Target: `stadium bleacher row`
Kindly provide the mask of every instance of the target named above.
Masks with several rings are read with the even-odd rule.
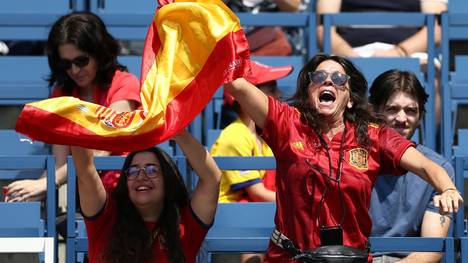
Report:
[[[308,48],[304,54],[284,57],[253,57],[258,61],[271,65],[293,64],[294,72],[278,84],[286,95],[291,95],[295,88],[295,79],[304,62],[319,51],[330,53],[329,29],[334,25],[367,24],[400,26],[405,25],[428,26],[428,43],[429,65],[427,74],[420,73],[418,60],[409,58],[361,58],[352,60],[364,73],[369,83],[383,71],[394,68],[417,72],[429,94],[434,94],[435,67],[432,58],[442,56],[442,121],[440,127],[435,125],[434,100],[430,100],[420,137],[415,139],[434,149],[441,149],[443,155],[453,161],[456,172],[456,186],[464,194],[464,180],[468,178],[468,131],[455,131],[455,123],[458,105],[468,104],[468,56],[455,56],[455,70],[449,70],[449,41],[468,39],[468,4],[463,0],[450,0],[449,10],[440,17],[442,28],[442,40],[440,50],[435,46],[432,32],[434,23],[438,18],[433,15],[403,13],[363,15],[358,13],[326,14],[320,20],[325,28],[323,50],[316,43],[316,16],[313,12],[299,14],[283,13],[238,14],[243,26],[285,26],[302,28],[305,33],[304,46]],[[12,130],[0,130],[0,179],[19,179],[39,176],[43,170],[47,172],[48,184],[45,219],[41,214],[40,202],[18,203],[0,203],[0,253],[20,251],[2,244],[14,243],[15,238],[30,238],[30,252],[42,251],[39,256],[43,262],[57,262],[57,239],[55,221],[57,201],[55,182],[54,159],[48,146],[40,142],[30,141]],[[112,34],[119,40],[143,40],[157,5],[156,1],[138,0],[70,0],[15,0],[3,4],[0,10],[0,40],[46,40],[50,26],[56,18],[71,11],[88,10],[101,16]],[[219,204],[215,224],[209,233],[199,257],[199,262],[210,262],[210,253],[264,252],[273,227],[274,203],[241,203],[237,204]],[[0,56],[0,106],[20,106],[26,103],[48,98],[51,92],[45,80],[49,70],[46,56]],[[453,222],[453,232],[448,238],[372,238],[372,251],[441,251],[445,253],[444,262],[468,262],[468,231],[463,208]],[[66,247],[66,262],[82,261],[87,249],[87,242],[83,222],[75,218],[75,180],[73,162],[69,160],[67,201],[68,205]],[[209,146],[219,133],[221,108],[223,101],[221,87],[201,115],[194,120],[189,129],[197,138]],[[274,158],[219,157],[215,160],[222,169],[263,169],[276,167]],[[166,142],[161,145],[176,160],[180,170],[184,172],[187,186],[192,189],[195,183],[194,177],[179,149]],[[122,165],[122,157],[100,157],[95,159],[98,169],[119,169]],[[141,56],[122,56],[118,59],[139,77],[140,72]],[[457,134],[458,145],[454,145],[454,135]],[[437,129],[441,131],[441,139],[437,139]],[[51,239],[54,243],[50,257]]]

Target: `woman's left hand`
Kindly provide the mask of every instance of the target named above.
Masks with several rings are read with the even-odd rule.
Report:
[[[439,208],[441,214],[445,214],[450,213],[457,212],[459,208],[463,202],[463,198],[459,192],[454,188],[455,189],[448,189],[442,192],[441,194],[435,195],[433,199],[435,206]]]
[[[47,186],[47,182],[45,178],[39,178],[41,179],[23,180],[16,181],[8,185],[8,202],[14,202],[35,201],[44,200],[46,194]]]

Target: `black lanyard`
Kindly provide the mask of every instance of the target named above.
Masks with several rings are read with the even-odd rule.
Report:
[[[341,190],[341,185],[340,185],[342,173],[342,164],[344,157],[344,144],[347,130],[345,125],[342,135],[340,146],[338,164],[338,168],[336,178],[333,178],[333,174],[332,161],[331,156],[329,150],[329,146],[320,134],[316,133],[325,149],[327,154],[329,165],[329,173],[327,176],[327,182],[323,191],[322,192],[322,196],[317,209],[317,218],[318,224],[320,227],[320,212],[322,207],[324,203],[328,188],[331,182],[332,181],[336,182],[338,186],[340,202],[343,213],[340,221],[340,225],[343,225],[346,211],[344,201],[343,194]],[[308,161],[306,162],[310,165]]]

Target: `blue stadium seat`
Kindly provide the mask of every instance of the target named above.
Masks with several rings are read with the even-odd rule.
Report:
[[[140,77],[141,71],[142,57],[140,56],[119,56],[118,59],[119,63],[127,67],[129,72],[135,74],[139,79]]]
[[[46,155],[50,154],[50,149],[49,145],[39,141],[33,141],[26,137],[20,134],[13,130],[0,130],[0,145],[3,145],[0,148],[0,156],[17,156],[21,158],[22,156],[41,155],[47,156]],[[0,170],[0,178],[5,179],[26,179],[37,178],[43,174],[43,170],[22,170],[18,169],[16,170]]]
[[[43,237],[45,232],[44,226],[44,222],[41,218],[40,206],[41,206],[39,202],[18,202],[10,203],[0,202],[0,210],[3,215],[10,215],[8,216],[0,216],[0,237]]]
[[[468,151],[466,151],[464,155],[459,156],[455,156],[455,182],[458,190],[461,192],[462,196],[464,196],[464,182],[468,177],[468,154],[466,154]],[[460,208],[456,216],[454,227],[454,232],[457,237],[468,237],[468,230],[466,225],[466,221],[463,207]]]
[[[9,173],[5,171],[24,171],[33,170],[46,171],[47,175],[46,212],[46,221],[42,220],[40,210],[41,204],[38,202],[0,203],[0,233],[0,237],[49,237],[55,239],[56,235],[55,219],[56,217],[55,160],[52,156],[42,155],[20,155],[14,156],[0,155],[0,163],[1,179],[17,179],[14,173]]]
[[[453,155],[453,151],[455,130],[455,126],[457,118],[457,110],[459,105],[468,105],[468,79],[466,73],[468,70],[468,56],[455,56],[455,72],[448,72],[448,61],[444,61],[443,65],[442,76],[442,139],[443,153],[447,158],[451,158]],[[459,144],[461,141],[459,138]],[[468,23],[467,28],[468,30]]]
[[[0,59],[0,68],[2,69],[0,72],[0,104],[5,105],[20,105],[31,102],[48,98],[50,94],[50,90],[48,86],[47,78],[50,73],[46,56],[2,56]]]
[[[207,131],[206,141],[205,146],[209,149],[207,150],[211,150],[211,149],[213,145],[214,144],[221,133],[223,131],[220,129],[210,129],[208,130]]]
[[[420,71],[419,60],[416,58],[409,58],[393,57],[389,58],[375,57],[370,58],[350,58],[353,63],[359,68],[366,78],[369,85],[370,86],[376,77],[382,73],[388,70],[395,69],[403,70],[412,72],[416,74],[421,82],[424,83],[424,75]]]
[[[0,130],[0,143],[3,147],[0,147],[0,155],[8,155],[12,156],[23,155],[46,155],[50,154],[50,150],[47,144],[39,141],[33,141],[21,134],[13,130]]]
[[[220,203],[218,206],[213,226],[208,233],[205,240],[204,248],[212,253],[223,252],[262,252],[266,251],[267,245],[272,232],[275,226],[273,219],[276,211],[276,207],[275,203],[269,202],[262,203],[251,202],[247,203]]]
[[[461,64],[462,60],[455,58],[456,67],[455,70],[462,74],[451,75],[450,70],[450,61],[449,43],[453,40],[468,40],[468,6],[465,0],[451,0],[448,4],[448,12],[443,13],[441,18],[442,30],[441,50],[443,59],[442,62],[442,77],[441,81],[442,87],[442,150],[446,158],[450,158],[453,154],[452,152],[455,122],[454,114],[456,111],[456,104],[452,102],[463,98],[467,100],[468,96],[466,92],[466,81],[460,81],[466,78],[466,63]],[[465,87],[462,87],[463,82]]]
[[[77,10],[83,7],[84,0],[62,1],[64,0],[44,0],[40,1],[32,0],[16,0],[14,1],[3,1],[0,11],[0,39],[5,40],[43,40],[47,39],[50,27],[58,17],[70,12],[75,9]]]
[[[90,10],[101,17],[112,35],[118,39],[123,40],[144,40],[158,4],[157,0],[136,0],[132,1],[120,0],[90,0]]]
[[[39,252],[38,258],[41,262],[50,263],[55,262],[54,247],[55,237],[45,237],[44,222],[41,218],[41,204],[38,202],[24,202],[6,203],[0,202],[0,212],[2,216],[0,218],[0,253],[12,253],[25,252],[30,253]],[[46,239],[50,239],[49,249],[45,246]],[[47,254],[42,252],[52,252],[52,254]],[[40,240],[43,242],[38,242]]]
[[[463,129],[458,131],[459,137],[459,145],[454,148],[454,153],[455,183],[457,188],[461,193],[464,197],[465,189],[464,191],[465,180],[468,179],[468,129]],[[467,220],[465,218],[465,212],[462,206],[457,214],[454,226],[454,232],[457,237],[464,237],[468,238]]]

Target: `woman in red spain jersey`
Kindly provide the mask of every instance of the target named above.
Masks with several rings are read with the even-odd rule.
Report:
[[[367,101],[367,83],[364,77],[348,59],[320,54],[314,57],[304,66],[299,75],[297,89],[289,104],[279,102],[264,94],[242,78],[236,80],[225,86],[262,131],[261,135],[272,149],[277,161],[276,182],[277,194],[276,198],[277,208],[275,219],[276,227],[267,251],[265,262],[298,262],[291,258],[300,253],[327,244],[331,235],[334,242],[365,250],[371,229],[371,220],[368,213],[371,191],[377,175],[383,172],[400,175],[407,169],[432,184],[439,194],[435,198],[434,203],[440,207],[442,213],[456,211],[463,200],[443,168],[435,164],[415,149],[415,145],[390,128],[379,124],[378,120],[370,113]],[[330,229],[339,230],[331,233]]]

